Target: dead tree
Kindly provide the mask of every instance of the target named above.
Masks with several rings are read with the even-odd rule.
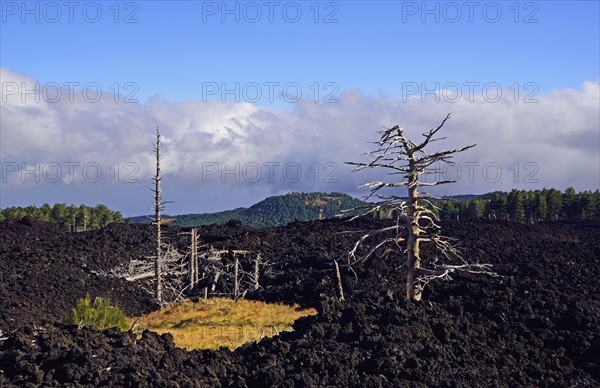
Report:
[[[259,281],[259,266],[261,257],[260,254],[258,254],[255,259],[254,264],[255,264],[254,269],[253,281],[254,285],[254,291],[256,291],[258,290],[260,286]]]
[[[234,261],[234,288],[233,295],[234,299],[237,299],[239,291],[239,260],[237,256],[235,256]]]
[[[161,304],[175,303],[186,295],[191,296],[201,292],[206,300],[209,296],[224,296],[236,299],[243,298],[247,293],[259,288],[260,264],[269,267],[268,261],[263,261],[258,253],[253,260],[251,251],[226,249],[216,250],[209,245],[198,245],[198,234],[196,229],[192,229],[190,233],[184,232],[179,234],[191,234],[190,250],[185,254],[179,253],[175,247],[162,241],[159,263],[162,295]],[[154,295],[155,291],[155,272],[154,263],[146,259],[133,259],[126,263],[121,264],[107,271],[94,271],[102,276],[123,278],[128,281],[136,282],[145,290]]]
[[[193,293],[195,287],[199,280],[198,273],[198,250],[197,231],[194,227],[191,230],[191,248],[189,264],[189,292]]]
[[[415,143],[407,138],[402,127],[396,126],[379,132],[381,136],[379,141],[375,142],[377,149],[366,154],[373,159],[369,163],[345,162],[355,166],[353,172],[369,168],[379,168],[392,171],[387,175],[401,175],[404,179],[399,182],[371,182],[361,186],[371,190],[366,199],[378,199],[379,201],[368,205],[364,214],[380,214],[384,209],[392,214],[396,211],[396,225],[369,232],[361,237],[355,244],[348,256],[351,262],[357,262],[356,252],[363,242],[373,234],[396,231],[395,236],[386,238],[378,243],[361,260],[368,258],[381,247],[391,244],[395,245],[406,253],[406,260],[404,265],[407,269],[406,282],[406,297],[410,300],[420,300],[423,287],[431,280],[437,278],[448,278],[451,272],[458,271],[491,273],[489,264],[469,264],[464,261],[452,239],[437,234],[440,228],[434,200],[443,200],[418,190],[423,186],[433,186],[456,182],[452,180],[435,180],[429,183],[421,180],[423,175],[440,174],[440,167],[431,167],[441,163],[452,164],[451,158],[455,154],[473,148],[475,144],[452,150],[425,153],[425,147],[431,143],[445,138],[433,138],[450,117],[449,113],[438,127],[422,134],[425,138],[419,143]],[[460,259],[460,264],[439,264],[436,258],[430,262],[433,268],[424,268],[420,250],[420,243],[433,243],[437,252],[449,261]],[[407,187],[407,196],[384,193],[386,189],[395,189]]]
[[[161,237],[161,211],[164,210],[164,206],[166,202],[162,200],[161,191],[161,180],[160,157],[160,140],[161,138],[158,126],[156,132],[156,140],[154,148],[154,152],[156,161],[156,173],[154,179],[153,177],[154,187],[152,190],[154,194],[154,207],[155,213],[153,223],[156,228],[154,268],[154,290],[155,298],[158,303],[162,303],[162,276]]]

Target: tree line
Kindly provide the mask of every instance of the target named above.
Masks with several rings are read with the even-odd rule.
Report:
[[[45,204],[39,207],[35,206],[19,207],[10,207],[0,210],[0,221],[7,219],[11,220],[20,219],[26,216],[30,216],[41,221],[54,222],[72,231],[81,231],[100,228],[112,223],[119,223],[123,222],[122,214],[118,211],[113,211],[103,204],[99,204],[94,207],[83,205],[77,206],[72,204],[67,206],[65,203],[57,203],[52,206]]]
[[[566,219],[600,220],[600,190],[577,192],[570,186],[563,192],[556,189],[528,190],[513,190],[509,192],[494,192],[463,200],[448,200],[437,203],[439,218],[444,219],[466,219],[483,218],[507,220],[522,222],[552,221]],[[238,218],[243,222],[257,226],[270,226],[275,223],[286,223],[295,220],[317,219],[321,214],[325,219],[335,216],[340,210],[363,205],[364,202],[340,193],[325,194],[319,193],[295,193],[282,196],[270,198],[247,209],[242,208],[224,212],[222,219],[217,220],[211,218],[221,213],[202,215],[193,214],[181,216],[174,224],[193,225],[227,221],[232,218]],[[114,223],[124,222],[120,211],[112,211],[107,206],[100,204],[94,207],[83,205],[77,206],[60,203],[52,206],[45,204],[41,206],[11,207],[0,209],[0,221],[7,219],[20,219],[28,215],[39,220],[57,223],[66,228],[76,231],[95,229]],[[326,203],[318,203],[320,199],[325,199]],[[200,219],[206,215],[206,220]]]
[[[563,192],[556,189],[528,190],[520,190],[514,189],[509,192],[494,192],[462,201],[444,201],[438,204],[440,219],[464,219],[485,218],[507,220],[532,223],[539,221],[554,221],[563,219],[574,220],[600,220],[600,190],[577,192],[571,186]]]

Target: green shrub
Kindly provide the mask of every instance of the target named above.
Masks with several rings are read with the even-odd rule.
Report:
[[[86,297],[78,300],[70,315],[66,318],[66,322],[75,324],[80,327],[85,326],[95,327],[101,330],[112,327],[117,327],[123,330],[129,329],[126,316],[117,306],[112,306],[109,300],[97,296],[92,303],[89,293]]]

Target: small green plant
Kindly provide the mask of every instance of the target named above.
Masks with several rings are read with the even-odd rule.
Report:
[[[112,306],[109,300],[97,296],[92,303],[89,293],[87,296],[78,300],[70,315],[66,318],[66,322],[78,325],[79,327],[88,326],[97,328],[103,330],[112,327],[117,327],[124,331],[129,328],[126,315],[116,306]]]

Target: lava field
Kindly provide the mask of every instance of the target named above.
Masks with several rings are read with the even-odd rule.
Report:
[[[341,266],[345,300],[338,300],[333,260],[350,250],[360,234],[344,232],[378,228],[387,221],[359,220],[298,221],[283,227],[256,229],[233,222],[226,225],[211,225],[198,229],[203,243],[230,249],[246,249],[261,253],[262,257],[282,264],[275,274],[262,280],[260,290],[246,297],[267,301],[278,301],[316,308],[320,314],[295,321],[294,331],[235,349],[185,351],[175,347],[171,336],[145,331],[141,338],[117,329],[99,330],[60,323],[78,298],[89,295],[108,297],[129,315],[139,315],[158,308],[147,291],[121,278],[106,276],[113,267],[153,253],[152,231],[149,225],[111,225],[99,230],[71,234],[50,223],[3,221],[0,229],[0,386],[127,386],[288,387],[463,386],[468,387],[521,386],[600,387],[600,223],[563,221],[528,225],[492,220],[443,222],[442,234],[459,239],[466,261],[492,264],[497,275],[456,274],[451,281],[434,281],[427,285],[421,302],[406,302],[400,255],[376,256],[352,268]],[[186,248],[186,237],[176,228],[167,226],[165,234],[178,249]]]

